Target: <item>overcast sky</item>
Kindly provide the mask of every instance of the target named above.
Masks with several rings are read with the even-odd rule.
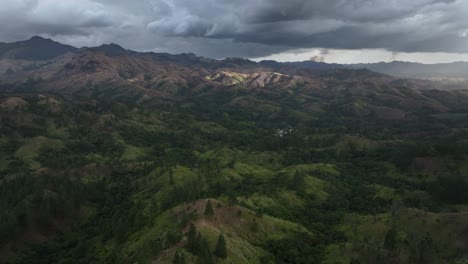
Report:
[[[34,35],[47,37],[76,46],[92,46],[113,42],[133,50],[177,53],[192,52],[198,55],[215,58],[236,57],[275,59],[283,61],[314,59],[319,61],[345,63],[402,60],[432,63],[468,60],[468,0],[463,0],[0,0],[0,41],[6,42],[27,39]]]

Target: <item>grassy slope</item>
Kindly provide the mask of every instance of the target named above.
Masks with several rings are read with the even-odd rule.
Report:
[[[428,251],[429,259],[427,263],[443,263],[444,259],[451,258],[460,254],[468,250],[468,244],[466,223],[468,222],[468,213],[432,213],[414,209],[399,208],[392,213],[373,215],[348,215],[340,228],[345,232],[349,242],[339,245],[333,245],[329,247],[328,260],[326,263],[348,263],[354,257],[358,257],[363,263],[369,263],[377,261],[392,253],[384,248],[384,241],[388,231],[393,226],[397,231],[400,238],[398,253],[399,263],[412,263],[413,259],[418,253],[418,246],[421,241],[426,238],[430,238],[432,242]]]
[[[59,140],[54,140],[41,136],[39,136],[34,138],[26,140],[24,144],[15,152],[15,157],[19,158],[28,164],[31,169],[37,169],[41,168],[41,164],[35,161],[39,154],[40,148],[46,147],[52,149],[59,149],[63,147],[63,142]]]
[[[269,239],[277,240],[287,237],[295,232],[308,232],[305,228],[297,224],[290,222],[267,216],[258,216],[250,210],[239,206],[230,206],[214,199],[210,200],[214,207],[214,216],[210,217],[204,217],[203,212],[207,200],[203,199],[177,207],[165,212],[156,219],[153,226],[135,234],[127,243],[128,247],[125,253],[131,255],[133,251],[136,251],[147,243],[154,237],[160,236],[162,232],[175,223],[179,223],[180,219],[188,212],[194,212],[193,221],[198,230],[208,241],[211,248],[213,251],[219,234],[223,233],[226,237],[228,248],[228,258],[218,263],[259,263],[259,258],[266,253],[260,246]],[[173,254],[178,250],[183,249],[186,240],[184,239],[175,246],[163,251],[155,261],[155,263],[172,263]],[[189,259],[195,259],[197,258],[185,250],[183,250]],[[189,226],[181,226],[181,229],[186,232]]]

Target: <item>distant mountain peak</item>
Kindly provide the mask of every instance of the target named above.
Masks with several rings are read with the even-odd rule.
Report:
[[[125,49],[119,45],[114,43],[110,43],[108,44],[104,44],[99,47],[103,48],[107,48],[118,49],[126,51],[125,50],[127,49]]]
[[[27,60],[35,61],[36,60],[49,60],[67,53],[76,51],[76,48],[68,45],[65,45],[47,38],[42,37],[38,36],[34,36],[27,40],[9,43],[3,43],[0,52],[0,58],[8,59]]]
[[[40,36],[33,36],[27,41],[50,41],[55,42],[51,40],[52,39],[42,37]]]
[[[128,51],[119,45],[114,43],[109,43],[111,44],[104,44],[100,46],[87,49],[94,51],[98,51],[106,53],[108,55],[114,56],[126,53]]]
[[[60,43],[49,38],[45,38],[40,36],[34,36],[27,40],[22,42],[32,46],[33,45],[47,45],[63,46],[72,47]]]

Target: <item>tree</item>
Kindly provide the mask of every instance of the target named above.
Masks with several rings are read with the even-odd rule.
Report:
[[[221,195],[223,191],[222,192],[222,187],[220,182],[219,180],[217,181],[216,182],[213,189],[214,189],[214,196],[217,197]]]
[[[197,255],[201,255],[202,247],[203,238],[201,234],[199,233],[198,233],[194,243],[194,254]]]
[[[425,237],[420,240],[417,247],[417,253],[418,255],[416,260],[422,263],[428,262],[428,259],[430,259],[431,249],[432,239],[429,233],[426,233]]]
[[[305,177],[303,173],[299,171],[296,171],[293,176],[293,178],[291,184],[292,189],[296,190],[299,193],[303,194],[304,192],[305,181]]]
[[[231,206],[235,205],[238,201],[237,202],[237,197],[235,195],[233,191],[230,191],[228,194],[228,204]]]
[[[215,256],[216,256],[223,259],[227,258],[227,253],[226,242],[224,237],[222,233],[221,233],[218,238],[217,244],[214,252]]]
[[[207,201],[209,202],[207,202],[205,207],[204,214],[206,217],[210,217],[214,215],[214,211],[210,200]]]
[[[395,228],[396,227],[392,227],[388,232],[385,238],[384,244],[384,248],[391,251],[396,249],[398,245],[398,234]]]
[[[250,226],[250,230],[253,232],[258,232],[259,226],[257,220],[256,222],[256,218],[254,218],[253,221]]]
[[[171,167],[169,170],[169,183],[170,185],[174,185],[174,183],[173,170]]]
[[[204,238],[202,238],[200,250],[199,261],[202,264],[213,264],[214,262],[207,240]]]
[[[193,223],[192,223],[189,228],[189,230],[187,234],[187,242],[186,246],[188,251],[194,253],[197,246],[196,244],[197,242],[197,238],[196,240],[197,233],[196,228]]]
[[[173,264],[184,264],[186,263],[185,259],[185,255],[181,252],[177,251],[174,255],[173,262]]]
[[[361,264],[360,260],[356,257],[353,257],[350,262],[350,264]]]

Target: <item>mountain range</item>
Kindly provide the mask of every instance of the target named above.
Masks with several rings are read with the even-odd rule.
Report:
[[[38,37],[28,40],[0,45],[0,263],[195,263],[212,264],[243,263],[354,264],[359,263],[410,264],[466,263],[468,247],[468,86],[463,80],[465,63],[426,65],[399,62],[363,65],[341,65],[312,62],[281,63],[273,61],[256,62],[238,58],[215,60],[193,55],[130,51],[115,44],[76,48]]]
[[[0,84],[3,91],[26,91],[31,90],[55,92],[87,96],[98,96],[125,97],[150,104],[169,104],[182,101],[190,97],[225,93],[232,96],[238,94],[267,96],[278,99],[287,97],[302,97],[296,100],[326,102],[313,97],[323,97],[350,96],[357,102],[365,102],[365,108],[371,106],[392,108],[402,116],[413,108],[427,107],[433,111],[441,112],[467,107],[456,100],[466,97],[465,82],[458,83],[401,78],[386,74],[374,72],[368,69],[376,69],[382,72],[403,72],[408,67],[434,70],[442,73],[457,64],[427,66],[395,62],[389,64],[339,65],[312,62],[282,63],[271,61],[254,62],[246,59],[231,58],[220,60],[198,57],[193,54],[182,54],[176,55],[148,52],[144,53],[127,50],[115,44],[108,44],[97,47],[79,49],[39,37],[34,37],[30,40],[0,45]],[[455,90],[442,98],[437,90]],[[353,111],[369,112],[369,109],[360,109],[355,103]],[[414,89],[413,93],[404,92],[406,88]],[[464,67],[456,67],[458,72],[462,72]]]
[[[309,61],[295,62],[286,62],[282,63],[274,61],[260,61],[259,65],[276,68],[291,66],[308,69],[321,70],[343,68],[358,69],[365,68],[377,72],[407,78],[432,79],[443,79],[457,81],[466,79],[468,68],[468,62],[460,62],[433,64],[425,64],[419,63],[398,61],[374,63],[362,64],[330,64],[322,62]],[[95,48],[85,48],[79,49],[68,45],[64,45],[54,41],[36,36],[28,40],[11,43],[0,43],[0,58],[4,60],[26,60],[30,61],[47,60],[69,53],[76,53],[85,50],[99,50],[104,51],[108,54],[118,55],[123,53],[132,54],[136,54],[137,52],[126,50],[115,44],[110,44]],[[163,54],[179,62],[185,61],[186,63],[201,60],[212,63],[214,60],[199,58],[192,54],[183,54],[177,57],[169,54]],[[245,61],[244,63],[254,63]]]

